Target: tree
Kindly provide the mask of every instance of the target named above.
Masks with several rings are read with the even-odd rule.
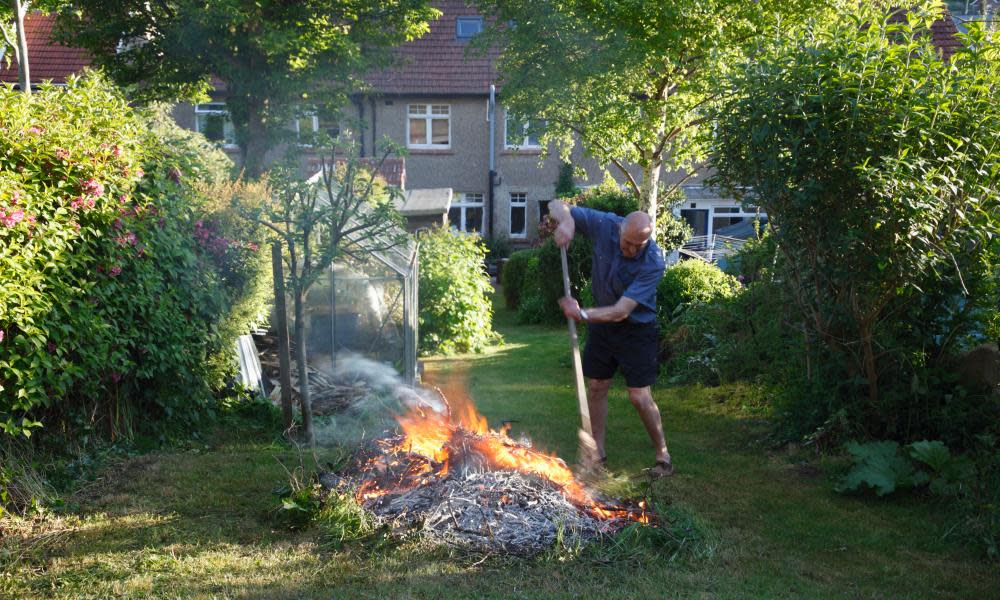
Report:
[[[347,156],[341,160],[323,161],[321,184],[300,179],[294,166],[275,169],[275,191],[269,204],[243,208],[247,218],[271,230],[282,242],[287,252],[284,257],[287,289],[293,300],[295,356],[298,377],[304,432],[309,443],[314,444],[305,337],[305,300],[310,287],[330,268],[334,261],[345,256],[358,259],[372,252],[382,251],[399,245],[407,239],[401,217],[395,207],[400,191],[386,184],[378,174],[386,158],[398,149],[389,142],[384,142],[380,157],[373,161],[361,161],[352,145],[333,149],[330,156]]]
[[[656,219],[662,170],[685,173],[667,194],[699,171],[709,139],[705,113],[718,96],[714,80],[756,44],[768,26],[795,15],[811,3],[806,0],[668,0],[657,2],[570,0],[479,0],[478,5],[497,23],[480,44],[497,44],[502,50],[498,65],[501,76],[503,102],[515,113],[546,122],[542,142],[557,142],[564,159],[577,138],[588,152],[604,164],[614,165],[640,200],[640,207]],[[638,179],[629,167],[634,165],[642,171]]]
[[[810,337],[827,350],[826,370],[839,372],[829,389],[859,388],[869,417],[886,407],[886,388],[895,385],[895,401],[915,397],[921,366],[941,364],[962,340],[978,335],[976,321],[996,310],[996,286],[1000,220],[1000,97],[1000,48],[975,26],[948,63],[925,34],[941,13],[940,2],[924,2],[901,19],[897,13],[857,8],[840,13],[840,19],[782,32],[773,46],[734,68],[730,96],[719,106],[712,158],[718,184],[766,210],[787,269],[782,275],[795,299]],[[886,433],[899,433],[885,420]]]
[[[363,87],[361,77],[367,70],[390,64],[390,46],[412,39],[428,31],[428,20],[439,14],[422,0],[308,0],[293,2],[266,0],[251,3],[240,0],[166,0],[152,3],[145,0],[80,0],[61,19],[61,38],[92,51],[97,66],[102,67],[120,84],[128,86],[136,99],[181,100],[204,99],[214,76],[223,82],[227,105],[234,127],[246,174],[255,178],[263,172],[265,153],[286,134],[288,123],[304,108],[336,110],[347,105],[348,93]]]

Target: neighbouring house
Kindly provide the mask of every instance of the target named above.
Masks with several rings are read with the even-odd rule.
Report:
[[[343,124],[350,122],[363,156],[371,157],[376,142],[386,135],[408,149],[406,157],[392,158],[383,165],[382,175],[405,191],[401,209],[412,229],[447,223],[455,230],[480,233],[488,239],[507,237],[517,246],[531,245],[537,237],[537,226],[553,197],[561,163],[555,153],[545,157],[536,132],[543,124],[507,113],[495,68],[496,50],[484,56],[467,52],[470,41],[484,29],[483,17],[461,0],[440,0],[434,4],[443,14],[431,24],[429,33],[396,49],[402,62],[397,67],[369,76],[369,89],[353,96],[341,122],[306,113],[288,127],[303,137],[321,131],[335,137],[341,134]],[[685,200],[673,210],[693,227],[695,237],[688,256],[711,257],[718,238],[745,238],[753,234],[752,221],[767,217],[700,184],[684,185]],[[26,21],[34,80],[60,82],[89,63],[83,50],[54,45],[48,38],[55,18],[34,14]],[[209,103],[194,105],[181,104],[174,108],[174,117],[181,126],[202,132],[238,160],[234,131],[225,107],[225,86],[219,81]],[[955,22],[947,13],[931,27],[935,45],[948,57],[960,43]],[[576,184],[584,187],[602,182],[605,170],[577,147],[569,160],[588,175]],[[319,158],[307,152],[303,164],[304,175],[319,171]],[[0,72],[0,82],[16,83],[16,63]],[[678,174],[664,173],[664,182],[670,184]],[[976,0],[985,3],[1000,4],[1000,0]]]
[[[947,0],[945,3],[951,14],[953,20],[959,31],[965,31],[970,23],[979,22],[995,28],[1000,11],[1000,0]]]
[[[58,85],[64,85],[68,77],[82,70],[91,64],[91,59],[85,50],[58,44],[53,41],[53,31],[55,24],[55,17],[32,13],[25,17],[25,34],[29,55],[29,62],[33,87],[46,80]],[[0,43],[0,83],[10,84],[18,87],[19,83],[17,62],[11,50]],[[11,61],[7,65],[7,57]]]

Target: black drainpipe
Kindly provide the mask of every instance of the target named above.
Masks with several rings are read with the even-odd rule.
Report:
[[[372,151],[373,157],[377,155],[379,151],[377,146],[376,127],[376,101],[373,95],[372,97],[369,97],[370,102],[372,135]]]
[[[496,176],[495,165],[495,85],[490,83],[490,88],[488,104],[489,149],[488,190],[487,200],[488,210],[488,240],[493,240],[494,236],[494,201]]]
[[[364,105],[362,97],[356,97],[354,102],[358,110],[358,120],[362,127],[365,119],[364,112]],[[365,147],[365,137],[362,130],[359,137],[360,145],[359,151],[362,158],[366,156]]]

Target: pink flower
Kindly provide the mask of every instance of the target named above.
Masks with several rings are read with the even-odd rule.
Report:
[[[120,274],[122,270],[121,267],[117,266],[112,266],[109,270],[109,272],[112,277],[116,277]]]
[[[256,243],[250,242],[248,245],[249,249],[254,252],[258,251],[258,246]]]
[[[123,219],[118,218],[117,217],[113,223],[113,228],[116,230],[120,230],[122,229],[124,224],[122,220]]]
[[[0,329],[0,342],[2,342],[4,340],[5,334],[4,330]]]
[[[23,220],[25,216],[23,210],[19,209],[7,215],[4,211],[0,210],[0,224],[1,224],[7,227],[12,227]]]
[[[127,195],[123,194],[121,195],[120,195],[118,199],[120,204],[125,204],[128,200],[128,199]]]
[[[68,150],[61,148],[57,148],[55,151],[55,156],[62,160],[68,160],[70,157],[70,153]]]
[[[73,222],[73,226],[74,226],[76,232],[79,233],[81,228],[79,222]]]
[[[87,198],[85,201],[87,208],[91,208],[91,209],[95,207],[95,202],[93,198]]]
[[[42,133],[43,133],[43,129],[37,126],[32,126],[27,129],[27,133],[34,135],[38,135]]]
[[[70,208],[75,210],[85,205],[85,199],[81,197],[76,197],[70,204]]]
[[[137,179],[140,179],[144,177],[144,171],[140,168],[136,170],[135,175]]]
[[[123,153],[122,149],[118,145],[114,146],[112,150],[112,154],[116,157],[121,157]]]
[[[119,383],[122,378],[121,374],[117,372],[112,372],[111,374],[111,378],[114,383]]]
[[[104,188],[103,184],[93,179],[89,179],[81,183],[83,192],[86,196],[98,197],[102,196],[104,192]]]
[[[16,191],[14,191],[11,196],[11,200],[10,202],[12,206],[16,206],[18,203],[20,199],[20,193]]]

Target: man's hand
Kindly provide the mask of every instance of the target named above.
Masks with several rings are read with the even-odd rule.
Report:
[[[571,318],[578,322],[582,322],[582,317],[580,313],[580,305],[576,299],[567,296],[560,299],[559,304],[566,317]]]
[[[568,247],[574,236],[575,230],[575,223],[571,218],[558,225],[554,232],[554,240],[558,248],[564,248]]]
[[[571,214],[569,207],[563,202],[559,200],[552,200],[549,205],[550,212],[549,216],[557,222],[557,226],[554,232],[554,241],[559,248],[564,248],[568,246],[574,237],[575,229],[575,222]]]

